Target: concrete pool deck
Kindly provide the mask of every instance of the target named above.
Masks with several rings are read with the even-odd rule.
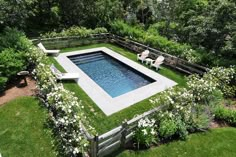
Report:
[[[97,105],[107,116],[119,111],[132,105],[169,88],[176,85],[177,83],[143,66],[109,49],[104,47],[99,47],[101,48],[96,48],[76,51],[65,53],[60,54],[55,58],[60,65],[68,72],[75,73],[75,72],[80,74],[80,79],[76,80],[78,85],[84,90],[87,94]],[[85,73],[71,61],[68,57],[73,55],[80,54],[84,54],[93,52],[102,51],[107,54],[115,58],[129,66],[157,81],[154,82],[124,94],[113,98],[108,94],[98,85]]]

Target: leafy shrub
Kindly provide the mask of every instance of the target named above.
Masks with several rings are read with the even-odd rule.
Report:
[[[233,126],[236,126],[236,112],[235,110],[231,110],[223,107],[224,106],[221,106],[217,107],[214,113],[215,114],[215,118],[218,120],[224,121]]]
[[[220,67],[215,67],[210,70],[205,76],[204,74],[204,79],[207,79],[213,81],[211,82],[215,82],[217,88],[221,90],[221,92],[225,95],[223,96],[230,97],[234,97],[236,93],[236,67],[234,66],[233,68],[233,66],[228,68]]]
[[[159,132],[160,137],[165,138],[165,139],[170,138],[174,135],[176,134],[177,130],[177,126],[174,120],[175,119],[169,118],[164,118],[162,119],[161,120],[161,121],[159,125],[158,134]]]
[[[156,129],[155,121],[154,119],[148,120],[150,119],[147,118],[139,120],[137,129],[135,131],[134,135],[134,139],[138,146],[138,150],[140,147],[140,145],[144,145],[149,148],[152,143],[156,143],[157,141],[157,133],[155,129]]]
[[[4,91],[6,83],[8,79],[5,77],[0,77],[0,93]]]
[[[165,111],[167,112],[161,113],[157,116],[158,118],[158,120],[157,120],[159,123],[158,134],[159,134],[161,138],[166,139],[171,139],[173,136],[178,137],[181,139],[186,139],[188,134],[187,127],[185,123],[181,118],[181,116],[177,115],[175,115],[171,112]]]
[[[192,47],[186,44],[181,44],[174,41],[168,39],[162,36],[157,33],[153,34],[151,30],[149,33],[138,27],[131,26],[127,24],[122,21],[118,20],[111,23],[110,22],[111,30],[112,32],[119,35],[128,37],[132,39],[136,40],[140,42],[151,46],[157,48],[157,49],[162,51],[185,59],[189,61],[190,62],[200,62],[201,58],[201,57],[200,53],[199,53],[191,48]]]
[[[7,27],[0,36],[0,52],[7,48],[11,48],[17,51],[21,51],[28,52],[32,44],[27,38],[23,32],[16,30],[18,29],[12,28]]]
[[[167,23],[168,22],[162,21],[160,22],[158,22],[154,24],[150,25],[147,31],[150,34],[158,34],[163,36],[167,36],[172,39],[175,39],[176,41],[177,36],[176,34],[178,26],[178,24],[174,22],[171,22],[168,27],[168,31],[166,31]]]
[[[1,65],[5,66],[3,68],[2,75],[10,79],[14,77],[17,73],[18,72],[26,69],[27,62],[26,61],[25,54],[23,52],[15,51],[14,49],[8,48],[9,49],[4,49],[0,54],[0,65]]]
[[[88,29],[84,27],[80,27],[74,26],[72,27],[71,27],[67,29],[65,29],[60,32],[50,32],[43,34],[41,34],[41,37],[46,38],[61,37],[76,36],[83,37],[87,37],[92,34],[103,33],[107,33],[107,29],[102,27],[97,28],[93,30],[92,29]]]

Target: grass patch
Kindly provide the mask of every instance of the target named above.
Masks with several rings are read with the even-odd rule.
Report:
[[[187,141],[175,141],[168,144],[165,144],[148,150],[142,151],[136,151],[136,152],[128,150],[123,151],[114,153],[113,156],[120,157],[175,157],[235,157],[236,155],[236,143],[235,145],[236,137],[236,129],[234,128],[219,128],[217,129],[213,129],[207,132],[203,133],[198,133],[190,135]]]
[[[0,152],[3,157],[12,156],[24,157],[28,156],[41,157],[55,157],[56,155],[52,145],[52,135],[50,129],[45,127],[45,122],[47,118],[47,114],[46,110],[41,107],[39,102],[36,98],[32,97],[20,97],[0,107]]]
[[[128,120],[132,118],[136,115],[140,114],[153,108],[152,104],[150,104],[149,99],[149,98],[129,107],[111,115],[112,116],[106,116],[97,106],[83,90],[73,81],[63,81],[63,84],[65,88],[69,90],[74,92],[77,97],[81,100],[84,107],[85,114],[90,122],[91,125],[96,128],[96,131],[101,134],[119,125],[126,119]],[[63,53],[78,50],[100,47],[105,47],[109,48],[122,55],[134,61],[136,61],[136,54],[133,53],[127,50],[117,46],[110,44],[104,43],[102,44],[96,44],[84,46],[82,46],[74,48],[67,48],[62,50],[61,52]],[[163,67],[162,69],[158,71],[161,74],[177,82],[179,86],[185,86],[186,84],[186,80],[184,75],[166,67]],[[51,57],[50,59],[52,63],[54,63],[57,68],[62,71],[64,71],[64,69],[57,63],[55,59]]]

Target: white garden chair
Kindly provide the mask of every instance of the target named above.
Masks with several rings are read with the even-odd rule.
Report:
[[[52,72],[56,77],[58,80],[70,80],[73,79],[71,80],[75,79],[79,79],[79,74],[77,73],[62,73],[52,64],[50,68]]]
[[[146,50],[144,51],[140,54],[137,54],[137,60],[141,60],[142,64],[148,56],[150,52],[148,51],[150,50]]]
[[[41,43],[37,44],[38,46],[44,53],[49,54],[53,54],[58,55],[60,51],[61,50],[48,50],[44,47],[42,43],[40,42]]]
[[[163,56],[159,56],[157,59],[152,61],[150,65],[150,67],[155,67],[156,69],[157,71],[162,63],[163,65],[163,62],[165,58]]]

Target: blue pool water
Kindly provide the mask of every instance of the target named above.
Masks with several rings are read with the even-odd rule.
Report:
[[[147,76],[141,73],[125,64],[110,56],[100,51],[97,52],[90,53],[84,54],[71,56],[67,57],[82,70],[93,80],[102,88],[113,98],[131,91],[133,90],[149,84],[154,82],[156,81]]]

